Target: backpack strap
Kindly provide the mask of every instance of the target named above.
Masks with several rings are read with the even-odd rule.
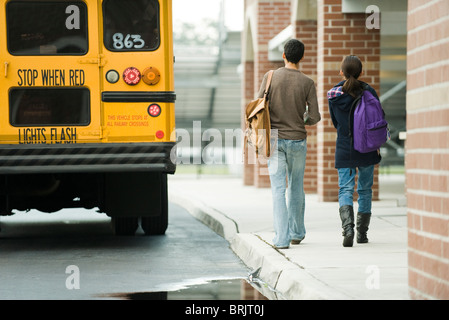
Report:
[[[366,83],[362,82],[362,89],[359,95],[356,97],[355,98],[351,106],[349,114],[349,132],[351,139],[351,144],[353,140],[353,132],[354,114],[355,110],[359,104],[362,97],[364,93],[364,91],[369,90],[369,85]]]
[[[362,89],[360,93],[354,100],[351,106],[349,114],[349,122],[348,120],[349,126],[349,134],[351,142],[351,149],[353,148],[353,144],[354,140],[353,135],[354,115],[355,110],[359,104],[364,93],[364,91],[369,90],[369,85],[363,82],[362,85]]]
[[[349,133],[351,140],[351,148],[353,144],[353,132],[354,118],[354,114],[355,110],[359,104],[361,100],[364,90],[362,90],[361,94],[356,97],[353,102],[350,109],[349,116],[349,122],[348,120],[349,126]]]

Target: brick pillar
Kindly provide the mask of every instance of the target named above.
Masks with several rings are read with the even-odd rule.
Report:
[[[290,0],[253,0],[245,2],[245,10],[251,10],[250,19],[256,20],[257,29],[252,31],[256,41],[256,47],[254,48],[253,83],[249,84],[244,81],[242,85],[246,88],[253,88],[253,95],[248,101],[255,98],[259,90],[264,74],[271,69],[276,69],[284,65],[282,62],[270,62],[268,59],[268,42],[276,35],[290,24]],[[248,155],[244,157],[245,162],[244,167],[244,183],[248,185],[253,183],[254,186],[262,188],[271,186],[265,160],[258,161],[252,151],[248,149]],[[244,63],[245,71],[242,73],[247,74],[248,63]],[[249,162],[253,161],[253,165]]]
[[[303,73],[310,77],[316,82],[317,78],[317,51],[318,47],[317,38],[317,20],[297,20],[295,24],[294,37],[303,42],[305,46],[305,54],[300,64],[300,68]]]
[[[312,78],[316,84],[317,76],[317,20],[297,20],[295,26],[294,37],[303,42],[305,46],[305,55],[300,64],[300,70],[306,75]],[[304,189],[306,193],[315,194],[317,193],[317,176],[318,172],[317,167],[317,126],[307,126],[306,128],[308,133],[307,142],[307,152],[306,165],[304,177]]]
[[[245,107],[250,101],[254,99],[254,61],[245,61],[244,64],[243,78],[242,83],[243,83],[242,90],[243,103],[242,122],[242,127],[244,131],[245,129],[244,117],[245,111]],[[255,151],[251,148],[245,144],[244,147],[244,158],[243,181],[244,185],[254,185],[254,175]]]
[[[409,291],[412,299],[449,299],[449,129],[449,35],[447,27],[449,22],[449,1],[445,0],[433,1],[430,5],[424,1],[410,0],[408,8],[407,107],[407,135],[405,155],[408,215],[408,237]]]
[[[341,62],[344,56],[352,54],[359,56],[364,66],[364,75],[359,79],[368,82],[378,93],[380,88],[380,30],[374,29],[370,30],[365,27],[367,15],[363,13],[356,13],[346,14],[342,13],[342,0],[318,0],[318,73],[317,77],[318,89],[318,97],[321,109],[322,121],[317,125],[318,149],[317,153],[318,163],[318,194],[320,201],[338,201],[338,175],[334,165],[336,131],[332,124],[328,108],[327,91],[342,80],[339,74]],[[378,172],[376,168],[375,181],[373,188],[373,200],[378,199]]]

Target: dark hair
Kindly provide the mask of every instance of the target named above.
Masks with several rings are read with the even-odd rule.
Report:
[[[342,91],[354,97],[355,97],[359,94],[362,89],[362,83],[358,79],[362,71],[362,61],[355,55],[345,56],[341,65],[341,69],[346,79],[346,81],[343,86]]]
[[[290,39],[284,46],[284,51],[287,61],[295,64],[299,63],[299,61],[303,58],[304,54],[305,48],[304,44],[300,41],[296,39]]]

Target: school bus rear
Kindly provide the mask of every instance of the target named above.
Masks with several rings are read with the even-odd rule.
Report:
[[[7,22],[0,25],[0,84],[0,169],[0,214],[9,215],[15,210],[37,209],[48,213],[71,207],[97,208],[111,216],[116,234],[134,234],[140,220],[146,234],[164,234],[168,223],[167,174],[175,173],[175,126],[172,33],[171,0],[147,0],[43,1],[1,0],[0,21]]]

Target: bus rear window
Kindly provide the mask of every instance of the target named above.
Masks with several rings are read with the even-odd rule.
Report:
[[[9,52],[14,55],[82,55],[87,53],[88,47],[87,10],[86,4],[81,1],[11,1],[6,4],[7,24],[7,40]]]
[[[104,35],[104,44],[107,49],[111,51],[154,51],[160,46],[159,9],[159,4],[158,0],[104,0],[103,5]]]
[[[85,126],[90,124],[90,91],[86,88],[14,88],[10,90],[9,97],[10,124],[14,126],[57,126],[76,125]]]

